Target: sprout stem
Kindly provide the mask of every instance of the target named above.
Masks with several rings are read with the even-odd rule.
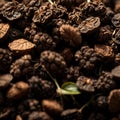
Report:
[[[92,97],[91,98],[91,99],[78,110],[78,112],[82,112],[83,109],[91,104],[91,103],[95,98],[96,97],[100,95],[101,95],[103,94],[98,94]]]
[[[56,92],[61,95],[73,95],[71,94],[77,95],[81,93],[77,91],[77,92],[72,91],[68,91],[61,88],[58,83],[56,79],[52,77],[52,76],[49,72],[45,67],[43,64],[42,67],[48,75],[53,81],[55,84],[57,88]]]
[[[52,0],[47,0],[52,4],[54,4]]]
[[[87,0],[88,3],[92,1],[91,0]]]
[[[42,65],[42,66],[46,72],[53,81],[55,84],[58,90],[59,89],[60,90],[61,89],[58,83],[57,84],[57,80],[54,78],[52,76],[45,67],[45,66]]]
[[[82,112],[85,107],[89,106],[89,104],[93,101],[94,97],[93,96],[90,100],[79,109],[78,112]]]

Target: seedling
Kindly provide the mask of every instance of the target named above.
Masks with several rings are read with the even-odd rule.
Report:
[[[76,103],[76,100],[75,100],[73,95],[78,95],[82,93],[78,90],[78,89],[75,83],[73,82],[67,82],[63,83],[61,87],[59,85],[56,79],[52,77],[52,76],[47,70],[44,66],[42,66],[46,72],[53,81],[55,84],[57,88],[57,90],[56,90],[58,94],[63,95],[70,95],[75,103]],[[88,107],[95,98],[96,97],[102,94],[98,94],[93,96],[92,96],[90,100],[86,103],[79,109],[78,110],[79,114],[80,113],[82,112],[84,108]]]
[[[92,1],[91,0],[87,0],[88,3]]]
[[[48,2],[51,2],[49,3],[53,4],[56,3],[51,0],[48,0]]]
[[[42,66],[45,70],[46,72],[53,81],[55,84],[57,88],[57,90],[56,90],[58,94],[63,95],[78,95],[82,93],[78,90],[78,89],[75,83],[73,82],[68,82],[62,83],[64,84],[60,87],[56,79],[52,77],[52,76],[47,70],[44,66]]]

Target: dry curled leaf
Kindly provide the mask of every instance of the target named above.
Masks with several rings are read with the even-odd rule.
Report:
[[[114,67],[111,72],[111,73],[113,76],[114,77],[118,79],[119,81],[120,77],[120,65],[119,65],[115,67]]]
[[[120,27],[120,13],[118,13],[114,15],[111,21],[113,25],[117,28],[118,27]]]
[[[14,0],[14,2],[12,1],[13,2],[8,2],[5,4],[4,5],[2,10],[2,14],[4,18],[5,17],[7,20],[11,21],[16,20],[22,17],[24,8],[25,8],[25,5],[21,3],[22,4],[20,4]]]
[[[6,108],[6,107],[1,110],[3,111],[0,111],[0,120],[2,120],[8,117],[12,111],[14,109],[12,108]]]
[[[111,91],[108,97],[108,103],[110,112],[114,112],[112,113],[116,112],[119,112],[120,110],[120,106],[119,108],[120,104],[120,89],[115,89]]]
[[[115,55],[114,54],[112,47],[105,45],[96,44],[95,47],[95,51],[100,54],[104,57],[111,58]]]
[[[41,23],[42,24],[48,22],[53,16],[53,12],[51,8],[52,5],[48,3],[45,3],[47,4],[43,4],[36,12],[35,10],[35,13],[32,20],[33,20],[33,22],[37,23]]]
[[[21,38],[21,39],[14,40],[13,42],[9,43],[9,45],[8,46],[11,51],[14,51],[18,53],[23,52],[27,52],[32,50],[35,46],[36,45],[32,43],[25,39]]]
[[[7,34],[10,28],[10,25],[5,23],[0,23],[0,39],[4,38]]]
[[[74,46],[79,46],[82,41],[81,34],[79,31],[80,30],[76,27],[70,26],[72,25],[63,24],[60,28],[60,33],[64,40],[70,44],[70,46],[76,47]]]
[[[60,115],[60,114],[63,110],[62,104],[61,106],[60,103],[56,102],[58,101],[52,100],[43,100],[42,103],[43,108],[45,111],[47,113],[52,116],[59,115]]]
[[[100,19],[99,17],[88,17],[88,18],[81,22],[81,23],[78,27],[81,33],[86,34],[88,34],[95,31],[99,28],[100,24],[101,24]]]
[[[19,115],[17,115],[16,118],[16,120],[23,120],[21,116]]]
[[[4,88],[8,86],[12,80],[13,78],[14,77],[10,74],[2,74],[4,75],[0,75],[0,88]]]
[[[29,89],[29,87],[28,83],[27,83],[20,81],[16,83],[7,91],[7,93],[6,97],[11,100],[14,100],[22,98],[25,94],[26,95]]]

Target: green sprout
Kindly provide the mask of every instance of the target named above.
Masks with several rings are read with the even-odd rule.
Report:
[[[94,100],[96,97],[101,95],[103,94],[98,94],[93,96],[92,96],[88,102],[83,105],[79,110],[78,108],[78,112],[81,113],[83,110],[84,109],[90,105]]]
[[[61,87],[59,85],[56,79],[52,77],[52,76],[47,70],[45,67],[46,66],[42,66],[48,75],[53,81],[55,84],[57,88],[57,90],[56,90],[58,94],[63,95],[70,95],[75,103],[76,103],[76,101],[73,95],[78,95],[82,93],[78,90],[78,89],[75,83],[73,82],[67,82],[63,83]],[[88,102],[86,103],[79,109],[78,110],[77,112],[81,113],[83,110],[84,109],[90,105],[93,101],[95,98],[96,97],[102,94],[98,94],[93,96],[92,96]]]
[[[51,0],[48,0],[48,2],[52,3],[50,4],[54,4],[56,3]]]
[[[87,0],[88,3],[92,1],[91,0]]]
[[[55,84],[57,88],[57,90],[56,90],[58,94],[63,95],[77,95],[82,93],[78,90],[78,89],[75,83],[73,82],[68,82],[62,83],[64,84],[60,87],[56,79],[52,77],[52,76],[47,70],[44,66],[42,66],[51,79],[52,79]]]

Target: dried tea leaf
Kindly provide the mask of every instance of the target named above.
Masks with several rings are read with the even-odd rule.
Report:
[[[93,83],[94,80],[90,78],[84,76],[80,76],[77,78],[76,85],[77,86],[79,90],[87,92],[92,93],[95,91],[94,82]]]
[[[16,120],[23,120],[21,116],[22,115],[17,115],[16,118]]]
[[[63,112],[61,114],[61,116],[62,120],[67,120],[65,119],[72,120],[83,120],[82,117],[81,111],[80,113],[79,110],[76,108],[70,108],[63,110]]]
[[[5,23],[0,23],[0,39],[4,38],[7,34],[10,28],[10,25]]]
[[[2,74],[4,75],[0,75],[0,88],[4,88],[8,86],[12,80],[13,78],[14,77],[10,74]]]
[[[15,1],[13,2],[8,2],[5,4],[4,4],[2,12],[3,18],[4,16],[7,20],[12,21],[18,19],[22,17],[22,12],[25,6],[24,4],[19,4],[19,3]]]
[[[120,13],[116,13],[118,14],[115,14],[111,21],[114,26],[116,27],[120,27]]]
[[[12,108],[3,108],[0,112],[0,120],[2,120],[8,117],[12,111],[14,109]]]
[[[104,57],[108,57],[107,58],[109,57],[110,58],[114,56],[114,53],[112,47],[105,45],[96,44],[95,47],[95,51],[100,54]]]
[[[120,89],[115,89],[111,91],[108,97],[108,103],[110,112],[116,113],[114,112],[120,112]]]
[[[60,114],[63,110],[63,106],[58,102],[55,100],[50,100],[44,99],[42,102],[42,106],[45,112],[47,113],[51,116],[56,116],[60,115]]]
[[[80,32],[84,34],[94,32],[98,27],[99,29],[100,23],[101,25],[100,18],[98,17],[90,17],[88,18],[81,22],[81,23],[78,27],[80,31]]]
[[[75,47],[80,45],[82,41],[81,33],[80,32],[78,28],[76,27],[70,26],[72,25],[63,24],[60,28],[60,33],[64,40],[70,44],[70,46],[71,46]]]
[[[116,66],[116,67],[112,69],[111,73],[114,77],[119,79],[120,77],[120,65],[118,66]]]
[[[32,50],[35,46],[36,45],[32,43],[25,39],[21,38],[21,39],[14,40],[13,42],[9,43],[9,45],[8,46],[11,51],[14,51],[19,53],[20,52],[27,52]]]
[[[38,111],[31,111],[30,115],[29,113],[28,116],[28,120],[53,120],[46,112]]]
[[[45,4],[43,5],[36,11],[35,12],[35,13],[32,20],[34,21],[32,22],[39,23],[43,24],[49,21],[53,16],[53,11],[50,6],[53,6],[49,4]]]
[[[118,28],[116,28],[113,33],[113,37],[112,35],[113,39],[112,37],[113,42],[117,44],[118,45],[120,45],[120,29]]]
[[[7,91],[7,93],[6,97],[11,100],[14,100],[22,98],[25,94],[26,95],[29,89],[29,87],[28,83],[21,81],[20,81],[16,83]]]

